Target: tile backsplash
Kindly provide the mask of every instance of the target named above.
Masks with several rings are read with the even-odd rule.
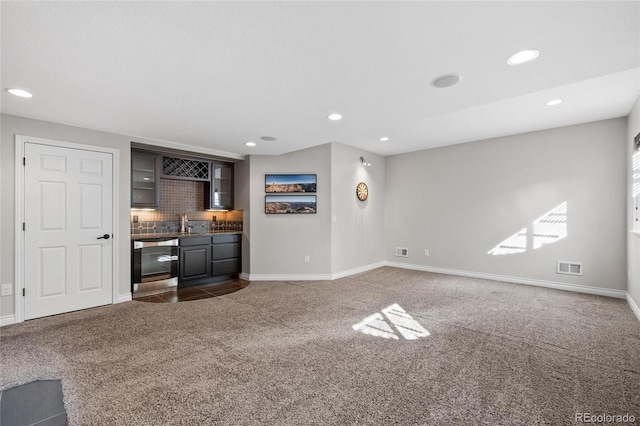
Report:
[[[154,211],[132,210],[130,217],[132,234],[140,234],[178,232],[180,227],[180,216],[186,213],[188,220],[187,224],[192,226],[192,232],[204,232],[208,230],[242,230],[243,210],[221,211],[206,211],[204,207],[204,193],[205,187],[204,182],[168,179],[160,179],[160,201],[158,209]],[[137,222],[133,221],[137,218]]]
[[[180,221],[144,221],[135,223],[131,222],[131,235],[150,234],[163,234],[180,232]],[[241,220],[217,220],[216,222],[210,221],[192,221],[190,220],[185,223],[187,230],[190,227],[192,233],[199,233],[215,231],[242,231],[243,224]]]

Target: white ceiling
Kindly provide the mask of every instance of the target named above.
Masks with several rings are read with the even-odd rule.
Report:
[[[335,141],[387,155],[627,115],[640,93],[640,1],[498,2],[1,2],[1,87],[21,87],[35,94],[31,99],[16,98],[2,90],[1,111],[5,113],[199,147],[205,152],[222,151],[237,154],[278,154]],[[513,67],[505,64],[508,56],[527,47],[541,51],[537,61]],[[429,84],[434,77],[453,72],[464,77],[454,88],[436,89]],[[343,114],[344,120],[332,123],[326,116],[334,111]],[[543,104],[554,97],[565,100],[560,106],[548,107]],[[253,149],[243,145],[249,139],[259,144]],[[264,142],[260,136],[275,136],[278,141]],[[390,137],[389,142],[379,142],[381,135]]]

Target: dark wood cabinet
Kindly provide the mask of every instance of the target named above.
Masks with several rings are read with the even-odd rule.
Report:
[[[131,208],[158,208],[160,199],[160,178],[178,180],[185,180],[203,182],[205,186],[204,191],[204,209],[209,210],[234,210],[234,163],[228,162],[180,156],[166,155],[159,151],[157,152],[136,147],[131,149]]]
[[[221,234],[212,237],[211,266],[211,276],[220,279],[226,279],[236,277],[241,271],[241,234]]]
[[[212,162],[210,170],[211,170],[210,181],[205,183],[205,208],[215,210],[230,210],[234,208],[233,197],[234,186],[233,181],[234,163]]]
[[[159,170],[160,166],[158,154],[145,151],[131,149],[131,208],[157,208],[159,204]]]
[[[179,288],[216,282],[238,277],[241,270],[241,234],[219,234],[211,236],[191,236],[179,238],[180,254]]]
[[[210,237],[186,237],[180,239],[180,262],[179,285],[193,285],[198,284],[209,279],[211,271],[210,258],[211,248]]]

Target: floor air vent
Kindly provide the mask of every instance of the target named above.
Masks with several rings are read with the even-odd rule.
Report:
[[[557,273],[560,274],[578,275],[582,275],[582,264],[575,262],[557,261]]]
[[[395,255],[398,257],[408,257],[408,249],[406,248],[402,248],[396,247]]]

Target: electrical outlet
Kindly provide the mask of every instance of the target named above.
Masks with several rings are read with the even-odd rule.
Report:
[[[424,250],[424,255],[426,256],[430,256],[430,251],[427,249]]]
[[[3,284],[1,287],[0,295],[3,296],[7,296],[12,295],[12,292],[13,288],[12,284]]]
[[[305,255],[304,257],[304,261],[305,263],[309,263],[310,262],[310,258],[309,255]]]

